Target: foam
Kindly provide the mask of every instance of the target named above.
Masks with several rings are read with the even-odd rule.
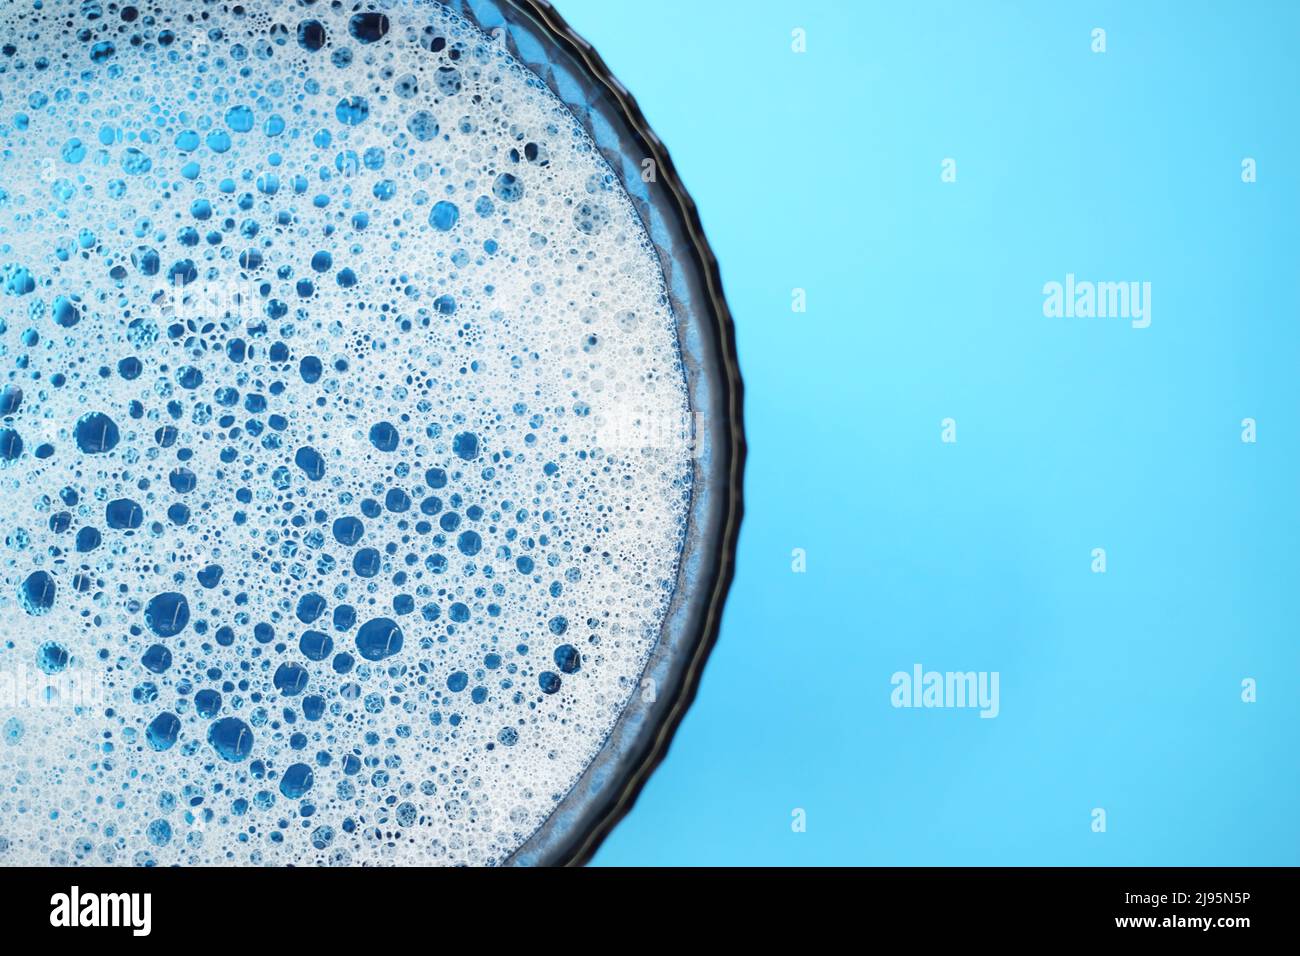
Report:
[[[672,595],[690,490],[686,389],[661,271],[634,209],[590,140],[542,83],[478,30],[438,6],[246,3],[119,6],[79,0],[9,8],[0,55],[0,410],[0,623],[0,864],[301,864],[500,863],[535,830],[581,774],[628,703]],[[23,696],[32,676],[58,693],[38,706]]]

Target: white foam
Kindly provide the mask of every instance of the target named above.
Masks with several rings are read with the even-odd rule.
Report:
[[[690,484],[685,385],[661,273],[636,212],[586,134],[547,89],[491,40],[435,5],[389,4],[387,35],[364,45],[348,35],[349,11],[246,0],[242,18],[209,4],[170,23],[83,18],[79,1],[12,12],[0,31],[20,48],[0,63],[0,266],[28,269],[34,290],[3,297],[2,372],[25,396],[8,425],[22,437],[22,455],[0,465],[0,520],[9,539],[0,566],[0,674],[34,669],[40,646],[52,640],[72,655],[67,671],[102,695],[81,707],[0,701],[0,863],[499,863],[540,825],[589,762],[627,703],[660,626],[675,578]],[[186,595],[190,622],[177,636],[159,637],[145,625],[145,602],[168,590]],[[401,626],[403,649],[378,663],[362,659],[355,642],[361,624],[382,616]],[[104,412],[119,426],[122,441],[107,454],[79,454],[72,427],[87,412]],[[255,739],[246,760],[222,761],[206,735],[217,718],[245,720]],[[35,570],[49,571],[58,589],[48,613],[28,614],[17,594]],[[399,486],[413,499],[406,513],[363,517],[360,502]],[[108,528],[106,504],[127,497],[144,509],[139,529]],[[176,745],[157,752],[145,730],[164,711],[180,718]],[[312,789],[298,799],[279,791],[286,769],[300,762],[313,769]],[[286,661],[306,668],[307,690],[287,697],[273,683]],[[298,648],[309,627],[332,637],[333,654],[313,663]],[[309,53],[294,35],[303,19],[321,21],[330,43]],[[325,614],[309,626],[295,618],[296,601],[309,591],[325,598]],[[345,547],[330,532],[338,516],[362,518],[363,540]],[[335,110],[349,97],[364,97],[370,113],[358,126],[341,125]],[[383,553],[383,571],[363,579],[350,562],[363,546]],[[191,259],[197,279],[178,292],[164,282],[172,262]],[[304,445],[323,455],[325,476],[313,482],[294,459]],[[384,453],[369,438],[374,423],[392,422],[403,444]],[[52,318],[57,296],[76,296],[80,322],[64,328]],[[171,650],[171,668],[154,675],[140,661],[155,643]],[[435,202],[455,202],[459,217],[447,232],[429,224]],[[581,652],[580,670],[562,674],[552,654],[563,643]],[[523,183],[523,198],[505,203],[493,186],[503,172]],[[158,251],[162,269],[147,277],[130,257],[141,246]],[[457,433],[477,435],[480,455],[467,462],[453,448]],[[265,258],[252,281],[241,278],[240,255],[253,248]],[[103,543],[83,554],[72,543],[82,527],[98,528]],[[194,695],[221,691],[220,713],[200,717]],[[303,356],[318,356],[325,370],[313,385],[298,373]],[[345,633],[332,627],[334,608],[354,606],[357,622]],[[470,557],[456,547],[465,528],[480,533],[483,549]],[[213,563],[225,569],[220,585],[204,588],[195,574]],[[315,693],[326,701],[320,720],[304,719],[303,699]],[[256,351],[236,365],[224,350],[237,337]],[[177,527],[166,512],[177,501],[190,506],[189,523]],[[213,140],[187,152],[176,141],[186,130]],[[126,381],[115,366],[138,356],[144,373]],[[453,476],[437,491],[423,477],[432,466]],[[344,650],[358,666],[341,676],[330,661]],[[175,490],[175,469],[194,473],[194,491]],[[116,52],[94,64],[90,47],[108,39]],[[542,693],[540,672],[559,675],[559,693]],[[440,514],[420,513],[424,496],[441,498]],[[275,626],[269,644],[254,639],[257,622]],[[447,634],[455,602],[471,615]],[[438,526],[448,510],[462,516],[453,533]],[[211,202],[211,218],[195,220],[193,202]],[[222,387],[239,391],[233,407],[216,401]],[[330,62],[339,48],[353,51],[349,67]],[[320,250],[333,259],[319,274],[310,264]],[[289,361],[270,361],[272,344],[286,345]],[[434,306],[441,295],[455,297],[454,315]],[[393,610],[398,595],[414,599],[410,614]],[[435,552],[448,562],[437,574],[424,562]],[[154,435],[165,426],[178,432],[163,448]],[[214,640],[223,625],[236,635],[230,647]],[[468,675],[463,691],[447,688],[455,672]],[[274,114],[285,126],[275,137],[264,130]],[[335,279],[347,267],[357,280],[345,289]],[[160,337],[140,347],[150,322]]]

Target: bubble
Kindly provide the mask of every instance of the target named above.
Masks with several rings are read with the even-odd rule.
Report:
[[[376,42],[387,34],[389,29],[389,18],[383,14],[375,12],[355,14],[349,21],[348,28],[350,35],[359,42],[367,44]]]
[[[6,385],[0,388],[0,417],[8,417],[16,414],[22,404],[23,398],[23,392],[20,387],[13,385]]]
[[[418,111],[407,120],[407,129],[417,141],[425,142],[434,139],[440,131],[439,125],[433,115],[427,111]]]
[[[351,547],[361,540],[364,534],[364,523],[358,518],[354,516],[345,516],[335,520],[332,526],[332,533],[336,541],[345,546]]]
[[[312,630],[305,630],[302,635],[299,645],[300,650],[310,661],[322,661],[329,657],[333,649],[333,641],[331,637],[323,632]]]
[[[390,422],[378,422],[370,428],[369,437],[371,444],[380,451],[385,452],[395,451],[399,442],[399,436],[395,427]]]
[[[297,40],[302,47],[310,52],[317,52],[325,46],[327,39],[327,33],[324,26],[317,20],[303,20],[297,27]]]
[[[238,762],[247,758],[252,751],[254,744],[254,735],[248,724],[238,718],[228,717],[214,722],[209,729],[207,738],[212,747],[223,760],[230,762]]]
[[[402,649],[403,637],[401,629],[389,618],[375,618],[363,625],[357,633],[356,642],[358,650],[362,657],[370,661],[380,661],[397,653]]]
[[[314,783],[314,776],[312,770],[304,763],[294,763],[286,769],[280,783],[280,793],[290,799],[299,799],[307,794],[311,789]]]
[[[296,451],[294,462],[305,474],[311,481],[318,481],[324,477],[325,471],[324,457],[314,449],[308,446],[303,446]]]
[[[273,679],[274,687],[287,697],[296,696],[304,691],[309,681],[309,675],[306,669],[297,663],[283,663],[277,669]]]
[[[476,434],[469,432],[463,432],[456,435],[452,447],[453,452],[459,457],[470,462],[479,456],[479,442]]]
[[[139,504],[133,500],[125,498],[119,498],[108,502],[105,511],[105,520],[108,527],[117,530],[133,530],[139,528],[143,521],[143,511]]]
[[[556,664],[562,673],[567,674],[577,673],[580,668],[581,658],[576,648],[569,644],[563,644],[556,648],[553,656]]]
[[[19,596],[22,607],[29,615],[38,616],[46,613],[55,605],[56,585],[51,575],[44,571],[37,571],[30,574],[22,583]]]
[[[164,673],[172,664],[172,654],[167,648],[160,644],[154,644],[147,649],[141,659],[143,666],[149,671],[156,674]]]
[[[502,173],[497,176],[493,185],[493,193],[504,202],[515,203],[521,200],[524,194],[524,186],[522,181],[512,174],[508,173]]]
[[[190,611],[188,602],[184,595],[174,592],[165,592],[151,598],[145,608],[145,621],[152,632],[159,637],[172,637],[184,630],[189,621]]]
[[[45,641],[38,650],[37,659],[37,667],[46,674],[56,674],[66,669],[69,659],[69,653],[63,646],[53,641]]]
[[[195,693],[195,711],[200,717],[207,718],[215,717],[221,709],[222,699],[219,693],[211,689],[205,689]]]
[[[429,219],[430,224],[440,231],[450,231],[456,224],[459,218],[459,210],[455,203],[444,200],[434,204]]]
[[[9,462],[15,461],[20,458],[24,448],[24,444],[20,433],[12,428],[0,428],[0,459]]]
[[[354,96],[340,100],[335,109],[335,115],[339,122],[345,126],[357,126],[364,122],[369,116],[369,104],[364,97]]]
[[[85,414],[77,420],[75,428],[75,439],[77,447],[87,455],[101,454],[114,450],[121,438],[116,422],[105,414],[98,412]]]
[[[147,173],[152,169],[152,160],[147,153],[137,147],[130,147],[125,150],[121,163],[122,168],[128,175],[137,176]]]

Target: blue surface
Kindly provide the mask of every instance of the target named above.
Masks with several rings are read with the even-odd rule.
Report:
[[[751,452],[739,566],[720,641],[667,759],[595,860],[602,864],[1300,864],[1297,586],[1300,453],[1296,262],[1300,5],[1285,4],[800,3],[662,0],[651,7],[602,0],[556,0],[638,99],[699,205],[736,318]],[[928,669],[999,671],[1001,716],[982,721],[974,711],[893,709],[890,675],[920,662]],[[1042,286],[1070,273],[1087,280],[1152,282],[1152,326],[1138,330],[1122,319],[1045,319]],[[792,28],[807,29],[807,53],[790,52]],[[1092,28],[1107,29],[1107,53],[1090,52]],[[1242,158],[1257,159],[1258,183],[1241,182]],[[808,312],[791,313],[792,288],[807,289]],[[807,573],[791,573],[791,549],[807,549]],[[958,442],[940,442],[941,419],[957,420]],[[1258,420],[1258,443],[1240,441],[1244,417]],[[1092,549],[1107,549],[1107,573],[1091,573]],[[957,183],[939,181],[944,158],[957,160]],[[1258,680],[1258,702],[1240,700],[1245,677]],[[1094,807],[1107,810],[1107,833],[1092,832]],[[793,809],[806,810],[807,832],[792,831]]]

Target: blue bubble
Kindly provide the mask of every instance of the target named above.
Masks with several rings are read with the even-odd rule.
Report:
[[[67,667],[70,655],[66,648],[53,641],[45,641],[37,650],[37,667],[46,674],[53,674],[61,672]]]
[[[440,130],[438,122],[430,112],[424,110],[420,110],[411,115],[407,122],[407,130],[419,141],[424,142],[436,138]]]
[[[36,287],[35,279],[27,269],[16,265],[9,265],[2,272],[4,279],[6,293],[13,296],[22,296],[32,293]]]
[[[246,106],[241,106],[230,107],[225,116],[226,125],[232,130],[241,133],[247,133],[253,128],[254,120],[254,115],[252,110]]]
[[[553,656],[556,664],[562,673],[569,674],[575,673],[580,669],[581,655],[575,647],[569,644],[563,644],[556,648]]]
[[[216,721],[210,726],[207,737],[208,741],[222,759],[231,762],[239,762],[247,758],[252,751],[254,743],[254,735],[248,724],[238,718],[228,717]]]
[[[172,660],[171,650],[160,644],[154,644],[147,649],[142,657],[142,664],[148,670],[154,673],[163,673],[171,666]]]
[[[207,134],[204,140],[206,146],[214,152],[220,154],[229,151],[233,145],[233,141],[229,133],[223,130],[213,130]]]
[[[102,454],[113,450],[120,441],[120,434],[116,423],[104,413],[94,412],[82,416],[76,423],[74,431],[76,444],[81,451],[87,454]]]
[[[213,564],[209,564],[196,573],[196,578],[203,587],[207,589],[214,589],[219,584],[224,573],[224,569],[221,565]]]
[[[467,461],[476,459],[479,454],[479,441],[476,434],[469,432],[463,432],[456,435],[453,441],[453,451],[459,457]]]
[[[299,646],[302,653],[311,661],[322,661],[330,655],[334,646],[332,638],[328,635],[322,632],[314,630],[307,630],[301,636]]]
[[[104,510],[104,523],[117,531],[133,531],[144,522],[144,509],[129,498],[114,498]]]
[[[7,461],[15,461],[20,458],[24,447],[24,443],[18,431],[12,428],[0,428],[0,459]]]
[[[457,546],[461,553],[467,556],[473,556],[479,553],[482,545],[481,538],[479,534],[471,530],[468,530],[461,533],[457,540]]]
[[[142,175],[152,170],[152,160],[141,150],[135,147],[128,147],[123,156],[121,163],[123,170],[130,175]]]
[[[201,717],[208,719],[215,717],[220,711],[222,704],[222,698],[219,692],[209,689],[204,689],[195,694],[195,711]]]
[[[395,427],[390,422],[379,422],[372,426],[369,433],[369,439],[372,445],[377,449],[384,452],[393,452],[399,445],[399,435]]]
[[[364,122],[369,116],[369,105],[364,97],[354,96],[339,101],[336,107],[335,114],[338,121],[346,126],[357,126]]]
[[[401,630],[391,618],[374,618],[359,629],[356,639],[357,648],[362,657],[369,661],[379,661],[398,653],[403,647],[403,635]]]
[[[174,714],[165,712],[156,716],[147,727],[146,738],[153,749],[157,751],[165,751],[174,745],[179,736],[181,726],[179,718]]]
[[[47,613],[54,605],[56,590],[55,582],[51,575],[44,571],[37,571],[30,574],[19,587],[19,603],[29,615],[37,616]]]
[[[300,597],[295,610],[296,617],[304,624],[309,624],[315,621],[325,611],[326,601],[320,594],[308,593]]]
[[[352,564],[354,571],[363,578],[373,577],[379,573],[382,562],[379,552],[373,548],[363,548],[354,556]]]
[[[290,799],[298,799],[305,795],[312,788],[314,781],[313,771],[304,763],[295,763],[287,768],[282,776],[279,788],[282,795]]]
[[[459,219],[459,210],[455,203],[443,200],[436,203],[433,207],[429,217],[429,224],[439,231],[449,231],[455,226]]]
[[[512,203],[521,200],[524,194],[524,186],[522,181],[512,174],[508,173],[502,173],[496,177],[493,187],[494,194],[504,202]]]
[[[151,631],[160,637],[171,637],[180,633],[188,624],[190,615],[189,604],[184,595],[176,592],[165,592],[152,597],[145,607],[145,620]]]
[[[286,696],[295,696],[301,693],[306,687],[309,681],[308,671],[300,665],[292,663],[284,663],[279,666],[274,675],[273,680],[274,687]]]
[[[66,296],[57,296],[54,301],[52,307],[52,314],[55,322],[62,327],[70,328],[79,323],[82,317],[80,309],[73,299]]]
[[[349,32],[352,37],[363,44],[373,43],[382,38],[389,31],[389,20],[387,16],[381,13],[373,12],[355,14],[349,21]]]
[[[310,52],[316,52],[323,48],[327,41],[327,32],[319,20],[309,19],[299,23],[296,33],[299,45]]]
[[[0,390],[0,417],[8,417],[17,413],[23,403],[23,392],[21,388],[15,385],[5,385]]]
[[[332,534],[339,543],[351,547],[360,541],[364,534],[364,524],[360,519],[350,516],[345,516],[335,520],[332,526]]]
[[[172,836],[172,829],[170,824],[166,821],[162,819],[155,819],[148,826],[146,832],[147,840],[156,846],[164,846],[171,842]]]
[[[65,143],[60,152],[61,158],[66,162],[70,164],[78,164],[85,158],[87,150],[85,146],[80,139],[72,138]]]
[[[308,446],[303,446],[296,451],[294,462],[305,473],[310,480],[317,481],[324,477],[325,471],[325,463],[323,457],[314,449]]]

